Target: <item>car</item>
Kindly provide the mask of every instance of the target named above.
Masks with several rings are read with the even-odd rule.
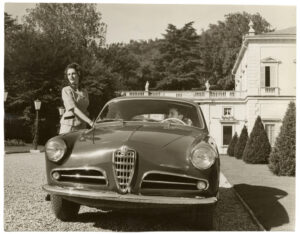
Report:
[[[176,98],[145,96],[147,97],[118,97],[111,100],[105,105],[96,119],[93,128],[76,131],[51,138],[45,145],[45,152],[47,183],[42,187],[51,197],[52,208],[56,217],[64,222],[76,218],[81,205],[103,209],[115,210],[148,209],[173,209],[185,210],[194,226],[211,229],[213,225],[214,211],[218,201],[219,187],[220,162],[218,150],[215,142],[210,135],[200,105],[192,101]]]

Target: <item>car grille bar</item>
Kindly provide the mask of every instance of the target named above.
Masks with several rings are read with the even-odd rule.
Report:
[[[62,173],[61,177],[76,178],[81,179],[83,178],[88,179],[103,180],[106,178],[103,176],[90,176],[75,174],[77,175],[63,175]]]
[[[185,185],[189,185],[196,186],[196,183],[191,183],[177,182],[167,181],[163,181],[147,180],[143,180],[144,183],[150,183],[165,184],[172,184]]]
[[[121,193],[126,193],[130,192],[130,187],[133,176],[135,170],[136,156],[136,151],[125,146],[122,146],[121,148],[113,152],[113,168],[115,180],[118,188]]]
[[[197,187],[197,183],[201,181],[205,183],[206,184],[206,188],[204,189],[207,189],[208,185],[208,181],[203,179],[188,176],[180,174],[171,173],[156,171],[152,171],[145,174],[142,180],[141,187],[142,191],[143,189],[152,190],[175,190],[196,191],[200,191]]]
[[[98,185],[107,185],[107,180],[105,172],[97,168],[67,168],[63,169],[56,169],[52,170],[51,174],[53,179],[58,181],[61,182],[67,182],[80,183]],[[54,176],[55,173],[58,177],[56,179]]]

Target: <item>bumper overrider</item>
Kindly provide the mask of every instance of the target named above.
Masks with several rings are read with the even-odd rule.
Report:
[[[218,201],[217,197],[207,197],[209,198],[201,197],[193,198],[177,197],[155,196],[149,196],[130,194],[120,194],[115,192],[107,191],[103,191],[83,190],[74,188],[57,186],[51,185],[44,185],[43,188],[46,192],[52,195],[56,195],[61,196],[66,199],[85,205],[96,207],[121,207],[125,208],[152,207],[179,207],[191,205],[202,205],[207,206],[214,205]]]

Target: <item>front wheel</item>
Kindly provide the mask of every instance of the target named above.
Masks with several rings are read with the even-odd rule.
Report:
[[[77,217],[78,211],[79,213],[80,206],[79,204],[72,202],[62,198],[61,196],[53,195],[51,195],[51,201],[52,209],[56,217],[62,221],[70,221]]]

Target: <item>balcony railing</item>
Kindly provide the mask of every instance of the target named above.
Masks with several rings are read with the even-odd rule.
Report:
[[[245,92],[235,91],[222,91],[213,90],[211,91],[119,91],[118,93],[122,96],[150,96],[171,97],[184,98],[191,99],[230,99],[243,98],[247,97]]]
[[[279,88],[277,87],[263,87],[265,88],[261,88],[260,91],[260,95],[272,96],[276,96],[279,95]]]

